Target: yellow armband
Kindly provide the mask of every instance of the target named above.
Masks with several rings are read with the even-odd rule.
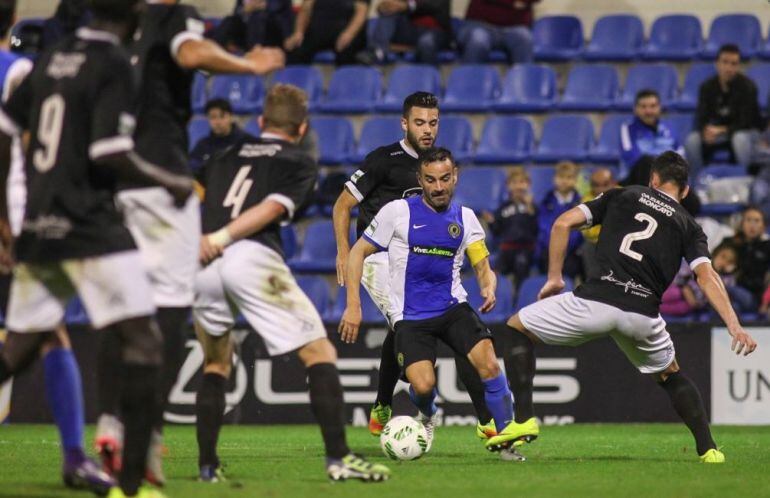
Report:
[[[482,239],[470,244],[466,250],[468,257],[472,266],[475,266],[479,262],[488,257],[490,253],[489,252],[485,244],[485,241]]]

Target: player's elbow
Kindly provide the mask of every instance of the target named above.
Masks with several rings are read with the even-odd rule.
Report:
[[[202,45],[206,41],[192,40],[188,40],[181,45],[178,50],[176,56],[176,60],[179,66],[187,70],[193,70],[202,66],[204,62],[203,54],[201,49]]]

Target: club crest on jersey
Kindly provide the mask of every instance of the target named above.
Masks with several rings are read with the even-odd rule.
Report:
[[[451,223],[448,227],[448,232],[452,238],[458,238],[461,234],[462,231],[460,227],[457,223]]]

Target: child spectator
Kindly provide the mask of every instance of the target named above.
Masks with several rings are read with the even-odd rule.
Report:
[[[724,243],[732,245],[736,249],[738,265],[741,270],[737,280],[737,284],[750,292],[753,297],[753,305],[743,312],[755,310],[762,299],[766,283],[766,277],[770,263],[770,237],[765,233],[766,225],[762,211],[756,207],[751,206],[744,210],[738,232],[735,236],[725,239]]]
[[[681,267],[670,287],[666,290],[662,296],[660,310],[661,314],[672,316],[684,316],[702,309],[706,307],[707,303],[705,296],[696,282],[693,274],[687,263],[683,262]]]
[[[738,252],[735,247],[728,244],[722,244],[713,251],[712,258],[712,264],[715,270],[720,276],[726,288],[734,308],[738,313],[751,312],[756,310],[758,300],[753,296],[751,292],[739,285],[741,270],[739,256]]]

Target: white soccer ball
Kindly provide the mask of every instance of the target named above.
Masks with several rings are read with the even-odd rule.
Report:
[[[426,451],[428,447],[428,438],[426,430],[422,423],[412,417],[404,416],[399,416],[391,419],[384,428],[380,436],[380,441],[381,447],[386,456],[394,460],[414,460],[420,458]]]

